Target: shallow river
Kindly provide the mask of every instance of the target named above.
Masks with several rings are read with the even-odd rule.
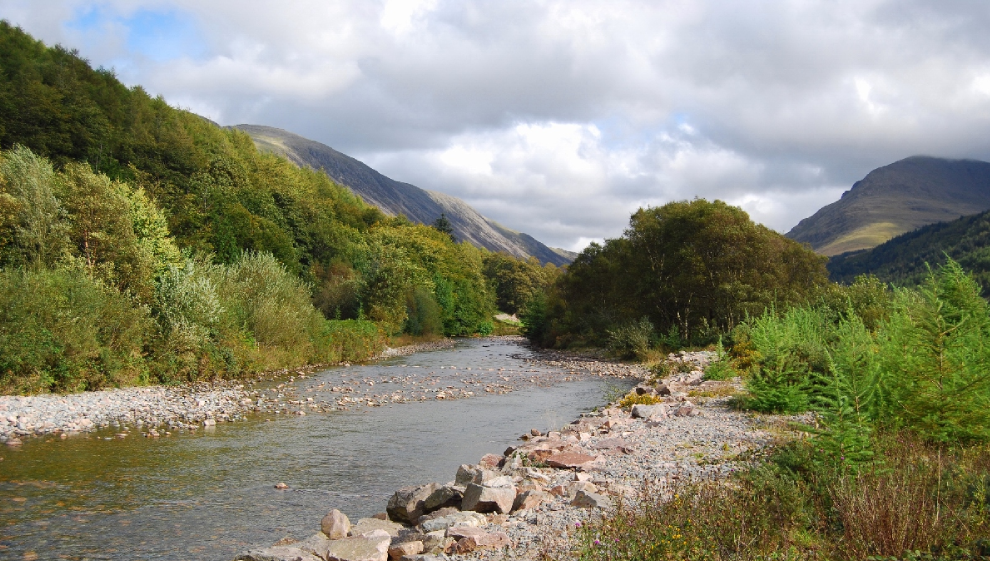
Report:
[[[547,388],[535,385],[502,395],[477,392],[473,398],[429,401],[306,415],[256,416],[245,422],[219,425],[213,430],[158,439],[140,438],[106,439],[112,432],[58,439],[27,439],[22,447],[0,451],[0,559],[220,560],[228,561],[250,546],[266,546],[284,537],[305,538],[319,529],[319,520],[330,508],[338,508],[353,520],[383,511],[391,492],[406,485],[453,480],[458,464],[475,462],[486,453],[500,453],[531,428],[557,428],[605,401],[606,388],[621,381],[579,377]],[[302,396],[307,388],[342,383],[341,379],[393,379],[400,371],[405,378],[430,375],[431,383],[459,385],[470,366],[473,379],[498,381],[499,369],[527,372],[534,379],[563,379],[560,373],[523,362],[529,351],[515,344],[488,340],[466,340],[449,350],[428,352],[369,365],[332,369],[289,383]],[[273,489],[279,481],[289,485],[287,492]]]

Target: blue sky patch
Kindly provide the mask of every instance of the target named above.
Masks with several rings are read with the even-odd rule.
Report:
[[[95,33],[104,33],[115,28],[123,28],[126,33],[124,44],[130,53],[140,55],[157,62],[162,62],[183,58],[199,59],[207,54],[206,41],[194,18],[189,14],[174,10],[164,11],[141,9],[124,16],[104,8],[96,7],[80,11],[75,19],[65,24],[70,28],[86,34]]]

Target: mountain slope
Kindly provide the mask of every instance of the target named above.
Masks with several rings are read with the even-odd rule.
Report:
[[[824,207],[810,217],[803,220],[785,235],[797,241],[809,243],[815,251],[828,256],[874,247],[894,237],[925,225],[957,219],[961,216],[974,214],[990,209],[990,163],[973,160],[953,160],[920,156],[914,156],[874,170],[843,194],[840,200]]]
[[[933,268],[944,263],[947,255],[961,264],[966,270],[974,275],[986,291],[990,286],[990,210],[979,214],[963,217],[953,221],[931,224],[894,238],[869,250],[847,253],[832,257],[827,264],[830,277],[837,282],[852,283],[858,275],[872,274],[884,281],[903,286],[920,284],[927,275],[929,265]]]
[[[456,238],[493,251],[503,251],[517,257],[535,256],[541,263],[569,264],[576,255],[563,250],[551,248],[529,236],[506,228],[480,214],[462,200],[442,193],[425,190],[410,184],[392,180],[363,163],[328,146],[277,128],[257,125],[236,125],[235,128],[249,134],[260,150],[283,155],[299,166],[323,170],[334,180],[350,188],[366,202],[390,214],[401,214],[415,222],[431,224],[444,213],[450,221]]]

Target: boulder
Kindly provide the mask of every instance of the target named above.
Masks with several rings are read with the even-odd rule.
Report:
[[[319,532],[300,542],[292,543],[291,546],[312,554],[324,559],[331,540],[324,532]]]
[[[399,559],[399,561],[444,561],[440,557],[433,555],[407,555]]]
[[[547,458],[546,462],[548,466],[560,469],[572,469],[580,466],[597,459],[597,457],[584,454],[569,452],[564,452],[555,454]]]
[[[530,451],[526,455],[527,459],[532,463],[537,464],[541,464],[545,463],[550,456],[554,455],[555,451],[548,449],[538,449]]]
[[[235,561],[322,561],[321,558],[295,547],[287,546],[273,546],[275,547],[251,550],[237,557]]]
[[[632,417],[644,419],[662,418],[667,416],[667,406],[663,404],[647,405],[639,404],[632,407]]]
[[[671,391],[667,385],[661,383],[656,386],[656,394],[660,396],[671,396]]]
[[[440,487],[435,482],[425,485],[406,487],[399,490],[390,498],[386,510],[391,519],[412,524],[425,513],[425,501]]]
[[[387,561],[391,538],[385,531],[380,530],[358,537],[350,537],[330,542],[326,557],[326,561]]]
[[[438,531],[443,531],[451,527],[458,526],[482,527],[488,523],[486,516],[474,511],[452,513],[448,515],[421,522],[420,527],[426,533]]]
[[[549,497],[546,492],[538,490],[530,490],[522,493],[517,496],[513,504],[513,512],[532,509],[537,507],[550,498]]]
[[[349,535],[354,537],[367,535],[377,531],[383,531],[390,536],[397,536],[399,532],[403,527],[401,524],[387,520],[383,520],[375,518],[363,518],[350,528]]]
[[[503,456],[495,454],[486,454],[480,459],[479,464],[482,468],[490,469],[493,470],[499,467],[502,462],[503,462],[504,458]]]
[[[347,536],[351,528],[351,524],[347,516],[342,513],[338,510],[334,509],[327,514],[321,521],[321,530],[328,538],[333,540],[343,538]]]
[[[424,544],[424,553],[438,553],[443,551],[454,542],[453,538],[446,537],[445,530],[429,532],[423,536],[422,540]]]
[[[487,532],[478,528],[458,526],[460,527],[453,527],[447,530],[447,536],[457,541],[456,553],[464,553],[484,548],[496,548],[507,547],[511,545],[508,535],[502,532]]]
[[[612,506],[611,499],[604,495],[589,491],[582,490],[578,490],[570,504],[580,508],[608,508]]]
[[[403,558],[404,557],[423,553],[424,549],[424,545],[422,541],[412,541],[395,545],[389,548],[388,553],[389,557],[394,560]]]
[[[435,489],[425,500],[423,504],[423,512],[428,513],[446,507],[460,507],[463,496],[464,486],[448,485],[442,485]]]
[[[455,485],[465,487],[470,483],[483,483],[487,480],[498,476],[496,472],[477,466],[468,465],[464,464],[459,467],[455,479]]]
[[[674,413],[674,415],[679,417],[696,416],[701,413],[695,408],[694,404],[689,401],[686,401],[680,405]]]
[[[468,511],[509,513],[515,500],[516,490],[514,486],[492,487],[472,483],[467,486],[462,503],[462,510]]]

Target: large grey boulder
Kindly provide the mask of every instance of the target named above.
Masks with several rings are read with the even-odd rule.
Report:
[[[292,543],[291,546],[312,554],[324,559],[331,540],[324,532],[319,532],[300,542]]]
[[[236,561],[322,561],[322,559],[308,552],[302,550],[294,546],[274,546],[269,548],[251,550],[237,557]]]
[[[482,484],[489,480],[501,476],[498,472],[487,469],[481,466],[462,464],[458,469],[455,479],[455,485],[462,487],[466,487],[470,483]]]
[[[384,531],[380,530],[358,537],[350,537],[330,542],[326,557],[326,561],[387,561],[389,548],[391,544],[391,537]]]
[[[435,482],[430,484],[403,488],[399,490],[390,498],[386,510],[389,517],[393,520],[414,524],[425,512],[425,501],[440,487]]]
[[[492,487],[472,483],[467,486],[462,503],[462,510],[480,512],[495,512],[506,514],[511,511],[516,495],[516,490],[514,486]]]

